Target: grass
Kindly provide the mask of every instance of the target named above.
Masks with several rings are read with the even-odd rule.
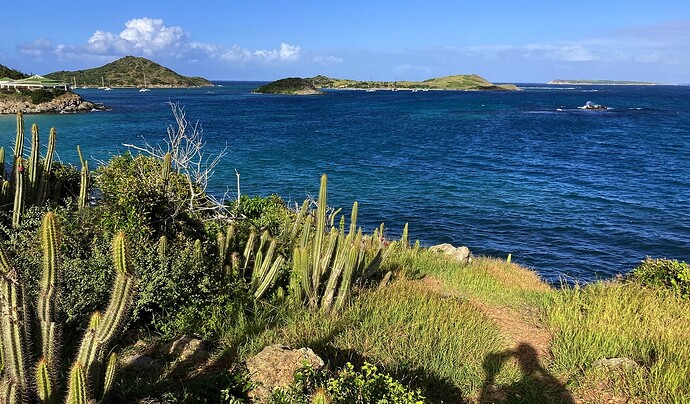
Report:
[[[558,293],[548,311],[547,322],[554,332],[553,349],[555,368],[567,372],[584,387],[590,387],[594,382],[606,384],[619,395],[638,401],[671,402],[690,402],[690,302],[664,290],[647,288],[633,283],[601,283],[565,289]],[[627,357],[637,362],[641,367],[629,371],[603,374],[592,367],[593,362],[599,358]]]
[[[219,324],[216,333],[222,334],[216,356],[216,368],[225,369],[221,382],[237,386],[242,384],[235,374],[228,374],[226,369],[241,369],[242,362],[269,344],[279,343],[296,347],[310,347],[327,362],[331,370],[340,370],[348,361],[358,367],[367,361],[409,387],[421,389],[429,402],[498,402],[521,403],[544,402],[573,402],[573,396],[583,402],[690,402],[690,303],[669,292],[632,283],[602,282],[556,290],[549,287],[533,272],[500,259],[477,257],[469,264],[455,263],[440,255],[423,250],[417,253],[409,251],[396,251],[385,266],[386,270],[398,269],[397,279],[387,286],[359,290],[351,305],[341,313],[329,315],[299,307],[266,305],[253,313],[246,313]],[[508,310],[521,315],[526,313],[552,334],[551,355],[538,358],[528,339],[519,343],[506,338],[506,328],[485,312],[486,307]],[[597,359],[627,357],[640,364],[637,368],[617,369],[596,368],[593,364]],[[188,379],[186,391],[177,393],[178,398],[197,390],[209,392],[209,387],[194,387]],[[167,386],[175,382],[157,379],[156,386]],[[212,380],[206,377],[196,377],[197,382]],[[217,392],[226,387],[215,386]]]

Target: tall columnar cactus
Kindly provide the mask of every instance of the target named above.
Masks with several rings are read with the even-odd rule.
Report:
[[[35,203],[35,200],[38,190],[40,175],[39,171],[40,155],[40,144],[39,129],[36,123],[34,123],[31,128],[32,138],[29,161],[28,162],[28,184],[26,192],[28,197],[29,203]]]
[[[170,152],[168,152],[164,155],[161,176],[162,182],[163,180],[164,187],[167,187],[167,185],[169,181],[172,168],[172,160]]]
[[[4,147],[0,147],[0,181],[4,180],[5,178],[5,151]]]
[[[58,255],[59,245],[59,230],[55,215],[49,212],[44,218],[42,229],[43,269],[35,316],[38,320],[40,331],[40,340],[32,340],[27,321],[30,317],[22,303],[23,280],[17,268],[9,260],[4,251],[0,246],[0,319],[2,347],[5,363],[0,384],[0,401],[9,403],[27,401],[56,402],[60,393],[55,378],[60,375],[59,369],[60,365],[57,332],[58,328],[53,317],[54,306],[57,295],[60,270]],[[119,233],[113,241],[113,260],[117,275],[109,305],[103,314],[97,312],[93,316],[81,344],[79,352],[69,374],[67,402],[89,402],[97,397],[101,399],[111,384],[117,359],[112,354],[108,361],[101,395],[93,390],[100,385],[96,381],[101,359],[117,331],[123,323],[128,306],[132,303],[134,291],[133,269],[124,233]],[[39,359],[34,365],[29,364],[33,351]]]
[[[14,157],[15,161],[20,157],[24,156],[23,155],[24,135],[25,135],[24,128],[24,121],[22,112],[21,111],[17,113],[17,129],[15,143],[14,153]]]
[[[80,192],[78,200],[78,208],[81,209],[88,205],[88,198],[89,176],[88,161],[84,159],[79,145],[77,145],[77,149],[80,160],[82,166],[81,171]]]
[[[268,231],[263,232],[256,243],[257,237],[255,232],[250,233],[242,255],[232,251],[235,233],[233,225],[227,227],[226,233],[219,233],[217,238],[221,276],[225,283],[232,281],[236,276],[248,278],[250,289],[256,299],[260,299],[272,288],[285,261],[284,257],[277,252],[277,241],[269,236]]]
[[[12,223],[13,227],[17,227],[19,225],[22,213],[23,213],[24,207],[25,196],[24,195],[25,190],[24,189],[24,165],[22,157],[18,157],[16,162],[15,179],[14,177],[15,185],[15,192],[14,197],[13,212]]]
[[[340,229],[333,227],[332,214],[330,219],[326,221],[327,201],[327,178],[324,174],[321,179],[319,195],[313,221],[310,215],[300,222],[302,226],[301,235],[294,249],[292,260],[291,291],[293,299],[298,302],[304,302],[312,308],[328,312],[342,308],[348,300],[353,282],[357,279],[361,282],[378,268],[383,255],[380,244],[365,243],[361,231],[357,229],[358,202],[353,203],[349,232],[345,234],[345,224],[341,224]],[[330,225],[330,231],[326,231]]]
[[[36,204],[42,205],[47,201],[50,187],[50,179],[52,168],[53,158],[55,150],[56,138],[56,132],[55,128],[51,128],[49,135],[48,145],[45,157],[43,161],[43,168],[40,177],[36,200]]]

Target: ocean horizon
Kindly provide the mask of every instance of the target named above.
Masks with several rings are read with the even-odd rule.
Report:
[[[57,156],[65,162],[77,165],[76,144],[80,145],[92,167],[128,150],[123,144],[164,144],[167,125],[175,123],[168,103],[179,103],[190,122],[198,122],[203,130],[207,153],[213,155],[227,147],[228,154],[218,166],[207,190],[217,197],[236,198],[236,169],[240,174],[242,194],[267,196],[275,193],[293,205],[318,194],[319,178],[324,172],[329,178],[329,205],[342,208],[347,216],[354,201],[359,201],[359,223],[367,233],[385,222],[388,238],[398,238],[405,223],[409,223],[410,237],[426,246],[442,243],[467,246],[476,254],[505,258],[510,252],[515,262],[533,269],[551,284],[594,281],[630,271],[646,256],[690,260],[690,86],[625,86],[519,84],[523,92],[447,91],[412,92],[328,90],[325,96],[311,97],[251,94],[262,82],[217,81],[215,87],[180,89],[155,89],[144,94],[135,89],[76,89],[86,100],[108,104],[113,110],[81,114],[24,115],[28,136],[31,123],[37,123],[44,141],[51,127],[57,128]],[[0,116],[0,146],[11,149],[15,135],[15,116]],[[599,111],[579,109],[588,101],[610,107]]]

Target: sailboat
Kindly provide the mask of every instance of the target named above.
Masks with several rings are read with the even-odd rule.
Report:
[[[108,91],[113,90],[108,86],[106,87],[104,83],[104,77],[102,77],[102,86],[98,88],[106,91]]]
[[[139,91],[140,92],[147,92],[151,90],[147,87],[145,72],[144,74],[143,72],[144,80],[144,87],[140,88]]]

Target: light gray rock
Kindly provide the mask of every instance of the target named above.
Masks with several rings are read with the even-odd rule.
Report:
[[[455,247],[448,243],[442,244],[430,247],[429,250],[445,254],[462,263],[467,263],[471,262],[472,258],[472,254],[468,247],[465,246]]]
[[[325,365],[324,361],[309,348],[292,349],[290,347],[278,344],[274,344],[266,347],[258,354],[246,361],[247,368],[249,372],[251,381],[256,387],[250,393],[250,397],[256,402],[265,402],[270,395],[272,390],[278,387],[287,387],[293,383],[294,379],[294,373],[308,363],[313,369],[320,369]]]
[[[203,341],[190,336],[184,335],[176,340],[163,345],[159,349],[159,354],[164,356],[173,357],[179,361],[189,361],[196,362],[205,361],[210,356]]]
[[[134,354],[124,359],[125,366],[136,371],[154,369],[160,369],[164,366],[162,362],[151,357],[139,354]]]

